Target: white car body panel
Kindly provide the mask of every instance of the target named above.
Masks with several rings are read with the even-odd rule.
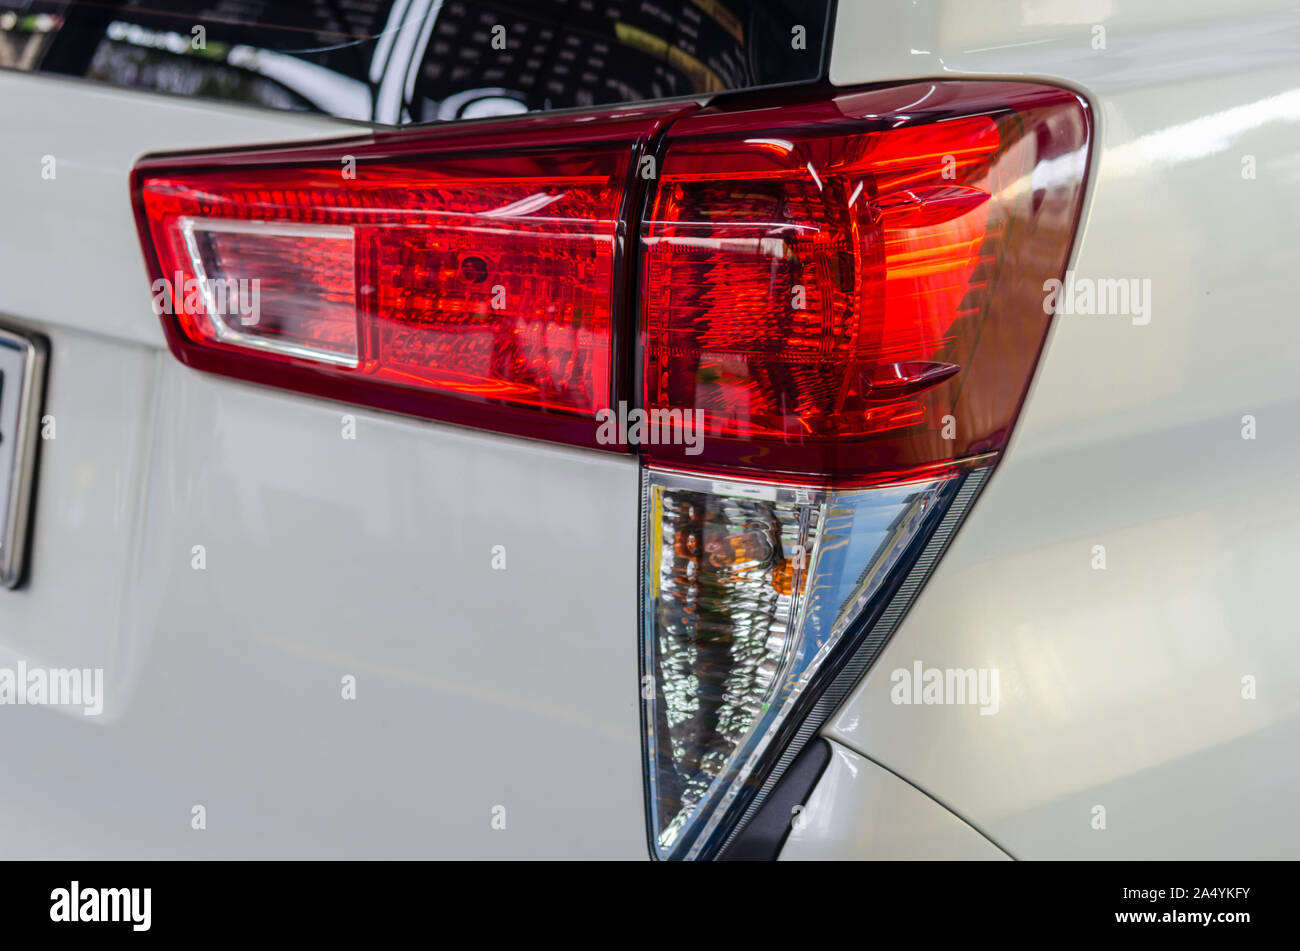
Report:
[[[210,377],[182,366],[165,348],[135,230],[126,178],[139,155],[178,146],[217,147],[357,133],[357,126],[0,71],[0,124],[13,132],[0,151],[0,198],[10,222],[37,222],[37,231],[0,227],[0,312],[46,332],[53,351],[45,410],[55,421],[55,437],[41,443],[30,585],[0,596],[0,666],[104,667],[105,702],[98,718],[58,708],[8,707],[0,718],[0,745],[10,780],[0,795],[0,854],[14,858],[145,857],[641,857],[645,856],[636,671],[638,470],[634,460],[437,425]],[[208,829],[191,829],[192,806],[205,806]],[[356,702],[341,700],[343,676],[356,677]],[[58,159],[53,181],[39,175],[46,153]],[[193,570],[193,546],[204,545],[205,570]],[[345,413],[355,417],[356,439],[343,439]],[[506,570],[492,569],[497,545],[505,548]]]
[[[0,665],[104,666],[104,714],[23,706],[0,715],[0,855],[13,858],[154,857],[646,857],[636,663],[638,468],[633,459],[459,429],[202,375],[168,353],[151,304],[126,178],[142,154],[354,135],[357,124],[0,71],[0,319],[41,329],[52,343],[46,405],[58,435],[41,443],[29,586],[0,593]],[[1290,805],[1300,788],[1300,656],[1288,572],[1300,539],[1300,505],[1291,485],[1300,466],[1300,339],[1289,278],[1300,241],[1300,22],[1294,3],[1133,2],[840,0],[829,74],[836,85],[968,76],[1024,77],[1068,85],[1090,100],[1096,121],[1088,200],[1073,267],[1082,277],[1151,279],[1154,309],[1147,325],[1118,317],[1057,317],[1009,449],[894,639],[824,732],[837,747],[782,858],[1300,856]],[[890,673],[919,659],[928,666],[1000,670],[1000,711],[893,704]],[[340,700],[343,677],[356,677],[357,700]],[[1258,678],[1258,698],[1242,700],[1242,677]],[[1258,419],[1258,439],[1240,438],[1246,414]],[[356,417],[356,440],[342,438],[342,414]],[[57,178],[41,178],[43,156],[57,157]],[[1092,49],[1093,26],[1105,26],[1107,50]],[[206,808],[207,829],[191,828],[193,806]],[[1106,570],[1093,570],[1094,545],[1106,546]],[[1241,177],[1245,155],[1256,157],[1257,178]],[[507,569],[492,568],[496,545],[505,546]]]
[[[837,44],[830,71],[836,83],[867,82],[907,75],[1024,75],[1066,82],[1088,96],[1098,116],[1090,198],[1073,268],[1080,277],[1151,279],[1150,323],[1113,316],[1057,316],[1025,407],[1004,458],[901,628],[826,732],[949,805],[1014,857],[1295,857],[1300,851],[1291,805],[1300,786],[1300,655],[1290,577],[1300,537],[1300,509],[1292,479],[1300,464],[1300,333],[1291,302],[1295,254],[1300,241],[1300,20],[1294,4],[1251,3],[1216,12],[1213,4],[920,3],[895,5],[904,15],[878,25],[871,58]],[[984,717],[973,707],[898,705],[891,701],[891,672],[919,661],[932,668],[998,668],[1002,697],[998,714]],[[871,5],[842,4],[838,33],[865,28]],[[1107,26],[1107,51],[1091,49],[1092,24]],[[1257,419],[1258,439],[1241,438],[1246,415]],[[1242,699],[1246,676],[1257,678],[1257,698]],[[1243,157],[1257,162],[1257,179],[1243,178]],[[1092,568],[1096,545],[1105,546],[1106,569]],[[1105,807],[1106,829],[1093,828],[1096,806]]]
[[[815,789],[793,825],[779,857],[784,861],[838,861],[868,858],[875,860],[1007,860],[1007,856],[976,830],[908,782],[844,746],[832,743],[831,757]]]

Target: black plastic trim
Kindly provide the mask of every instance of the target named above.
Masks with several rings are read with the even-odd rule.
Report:
[[[808,800],[830,761],[831,747],[825,739],[819,738],[805,747],[779,781],[749,822],[736,835],[723,859],[727,861],[772,861],[777,858],[799,815],[799,808],[806,805]]]

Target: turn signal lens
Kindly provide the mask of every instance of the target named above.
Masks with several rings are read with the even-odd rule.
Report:
[[[648,469],[643,490],[645,597],[643,663],[653,680],[654,695],[646,699],[646,747],[652,841],[659,858],[696,858],[715,854],[766,775],[775,739],[790,725],[801,705],[833,669],[854,626],[919,538],[925,537],[943,512],[959,479],[954,475],[889,488],[836,490],[732,482]]]

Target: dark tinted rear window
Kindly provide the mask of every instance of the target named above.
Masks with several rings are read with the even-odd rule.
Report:
[[[0,1],[0,66],[84,77],[121,86],[396,124],[641,101],[811,81],[822,76],[832,0],[337,0],[133,0],[86,2]]]

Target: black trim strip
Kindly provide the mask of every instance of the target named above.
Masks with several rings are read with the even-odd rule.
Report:
[[[750,822],[738,830],[724,858],[728,861],[775,861],[789,834],[793,830],[799,807],[805,806],[830,761],[832,748],[825,739],[817,738],[802,751],[755,814]]]

